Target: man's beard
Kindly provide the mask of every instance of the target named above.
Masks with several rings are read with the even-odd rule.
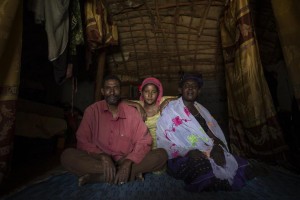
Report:
[[[106,102],[110,105],[117,105],[118,104],[120,100],[120,96],[119,95],[115,96],[116,95],[111,95],[107,97],[105,97]]]

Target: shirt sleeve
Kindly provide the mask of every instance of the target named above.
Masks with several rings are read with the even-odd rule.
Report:
[[[134,146],[133,151],[126,156],[126,159],[132,160],[133,162],[137,164],[141,162],[147,153],[150,151],[152,142],[152,138],[149,131],[147,127],[138,113],[135,111],[133,122],[137,122],[135,123],[134,123],[136,128],[133,127],[133,131],[135,131],[135,133],[133,133],[134,137],[133,142],[134,140]]]
[[[77,148],[84,151],[91,153],[102,153],[102,151],[92,142],[93,140],[93,124],[96,118],[93,114],[94,113],[92,108],[90,107],[89,107],[85,110],[83,118],[78,129],[76,133],[77,143]]]

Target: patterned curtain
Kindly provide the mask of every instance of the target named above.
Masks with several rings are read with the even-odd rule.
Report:
[[[16,102],[18,94],[20,65],[22,44],[22,1],[18,0],[1,0],[0,3],[0,184],[7,175],[9,171],[9,167],[12,151],[12,146],[15,120],[16,106]]]
[[[229,132],[230,146],[233,153],[247,157],[265,160],[283,160],[287,147],[283,139],[282,131],[276,118],[276,114],[269,89],[264,77],[263,70],[259,54],[257,42],[250,13],[249,4],[248,0],[229,0],[225,7],[224,16],[222,17],[220,25],[223,53],[225,64],[226,84],[228,99],[229,125]]]
[[[298,104],[298,108],[300,108],[300,52],[300,42],[299,38],[300,32],[300,25],[299,21],[300,15],[300,0],[273,0],[271,1],[275,18],[277,23],[278,31],[283,52],[285,60],[294,91],[296,99]]]

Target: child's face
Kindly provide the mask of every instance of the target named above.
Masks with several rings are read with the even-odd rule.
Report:
[[[156,103],[158,96],[159,92],[157,87],[153,84],[148,84],[144,86],[142,91],[142,95],[144,99],[144,103],[150,105],[152,105]]]

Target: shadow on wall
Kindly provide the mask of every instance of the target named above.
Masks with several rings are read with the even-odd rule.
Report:
[[[74,94],[72,94],[73,86],[71,78],[70,80],[67,80],[62,86],[61,91],[62,89],[61,98],[61,102],[70,102],[72,105],[72,101],[73,101],[73,105],[78,108],[82,111],[84,111],[86,107],[95,102],[94,99],[94,83],[91,81],[86,80],[78,81],[77,86],[77,92],[74,92]]]

